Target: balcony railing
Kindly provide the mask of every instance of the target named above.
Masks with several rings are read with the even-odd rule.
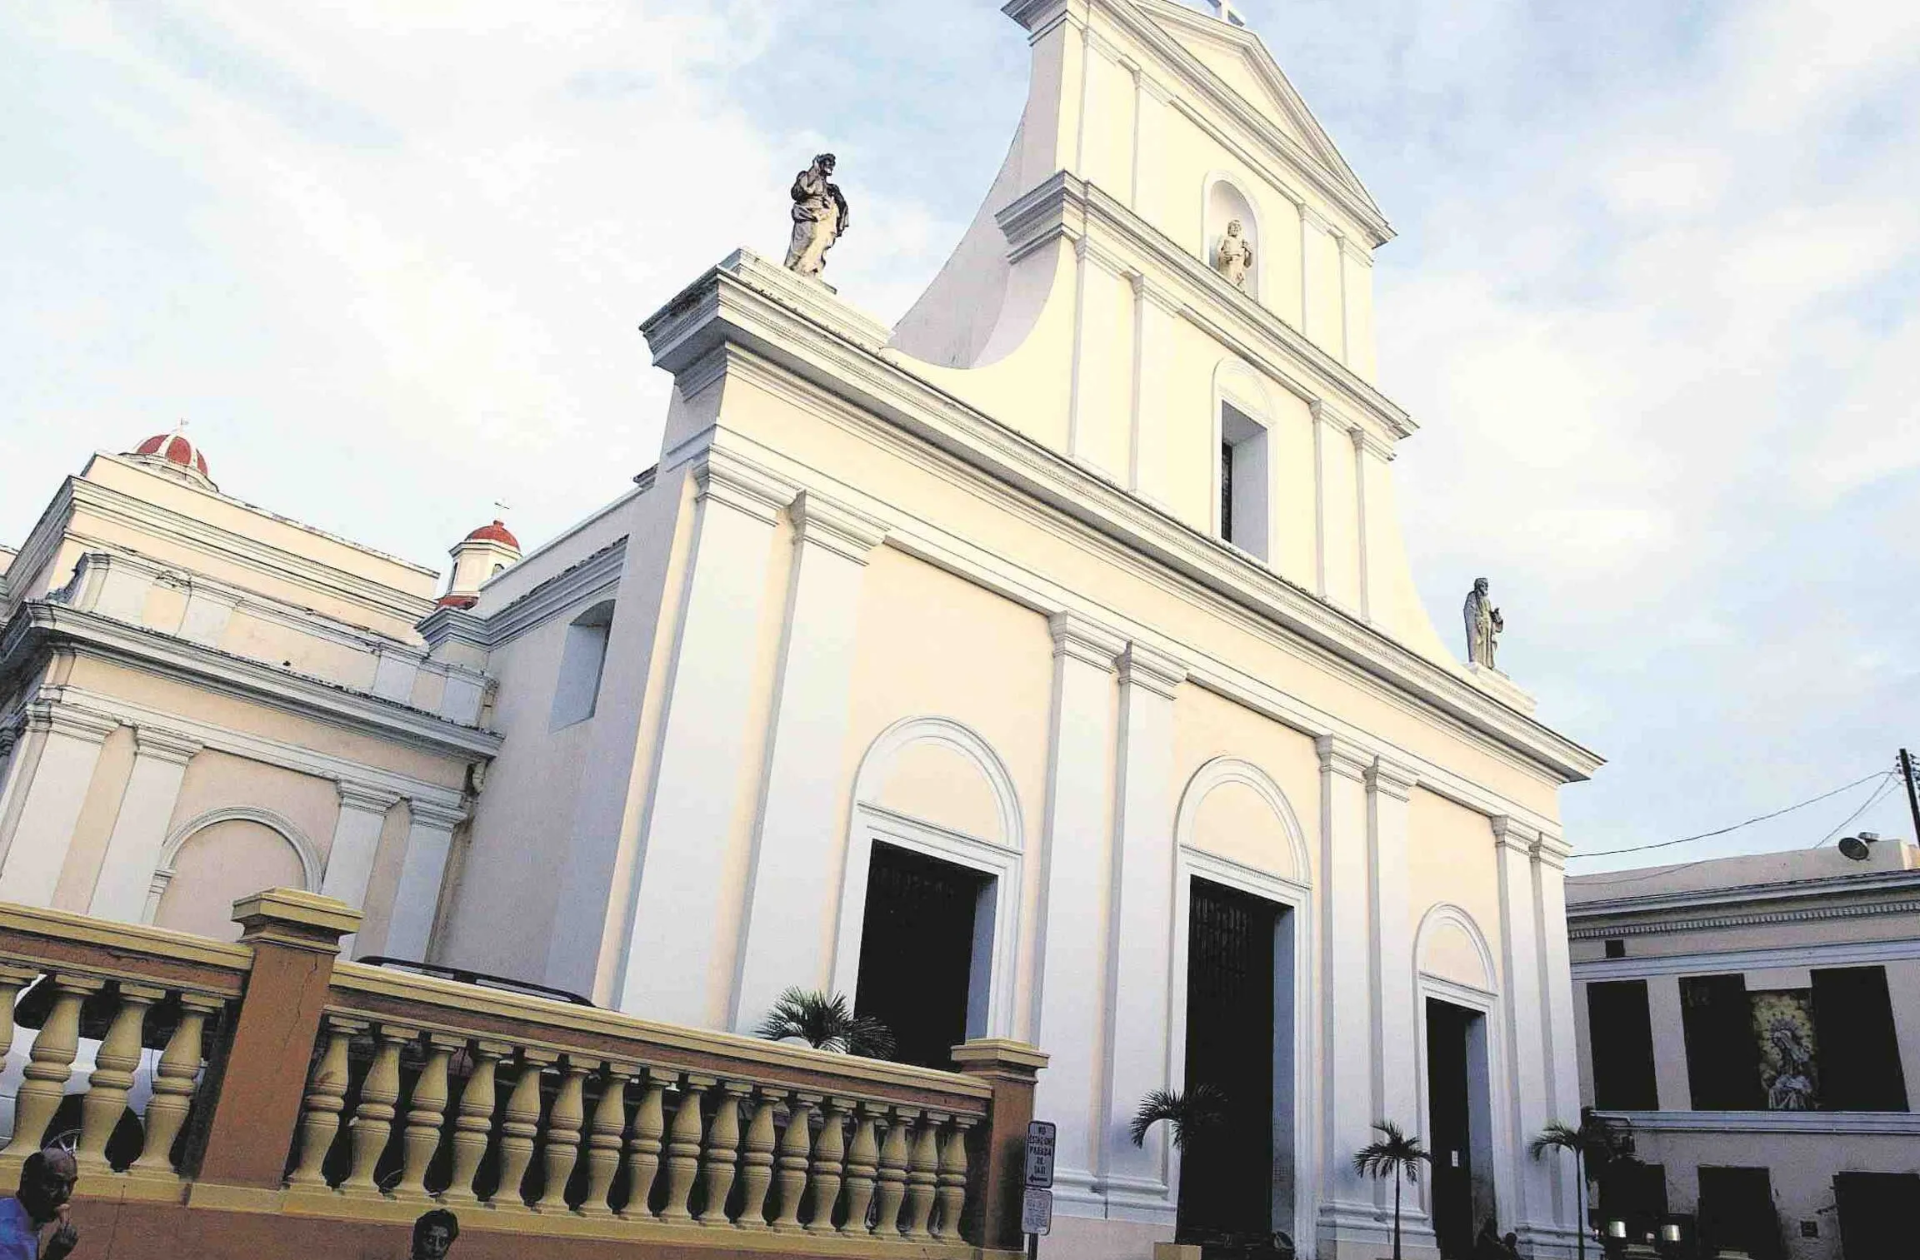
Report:
[[[313,1256],[316,1248],[347,1243],[325,1231],[386,1223],[403,1254],[405,1224],[432,1205],[453,1209],[466,1232],[542,1236],[556,1247],[756,1250],[818,1256],[977,1256],[1019,1249],[1020,1148],[1043,1055],[1015,1043],[981,1040],[955,1050],[961,1072],[934,1071],[683,1027],[334,959],[338,937],[358,927],[358,916],[338,902],[279,889],[235,904],[246,933],[238,944],[0,904],[0,1046],[27,1041],[13,1023],[35,1023],[0,1164],[0,1186],[11,1186],[23,1158],[47,1139],[71,1141],[82,1167],[75,1218],[84,1230],[93,1200],[212,1218],[277,1212],[289,1223],[248,1253]],[[113,1256],[149,1255],[117,1232]],[[156,1233],[151,1255],[171,1255],[174,1242]]]

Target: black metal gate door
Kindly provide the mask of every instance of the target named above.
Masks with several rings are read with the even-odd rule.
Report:
[[[1279,907],[1262,899],[1196,878],[1191,888],[1187,970],[1186,1087],[1190,1095],[1198,1086],[1213,1086],[1226,1100],[1224,1121],[1191,1137],[1183,1153],[1179,1205],[1180,1236],[1195,1239],[1230,1234],[1265,1236],[1272,1228],[1275,933]]]
[[[870,862],[855,1010],[875,1016],[888,1026],[897,1040],[896,1060],[941,1069],[951,1068],[950,1048],[965,1041],[976,906],[986,877],[972,870],[884,843],[874,843]]]

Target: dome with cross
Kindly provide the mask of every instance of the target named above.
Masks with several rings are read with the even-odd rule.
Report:
[[[210,477],[204,453],[177,427],[174,431],[149,437],[126,454],[135,461],[171,476],[182,479],[205,489],[217,489]]]

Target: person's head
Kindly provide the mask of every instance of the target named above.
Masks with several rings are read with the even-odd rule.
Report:
[[[1243,230],[1243,223],[1237,218],[1229,221],[1227,225],[1227,234],[1230,236],[1239,236]]]
[[[1484,595],[1488,593],[1491,585],[1486,577],[1475,578],[1473,589],[1479,594]]]
[[[1517,1233],[1510,1231],[1504,1235],[1502,1240],[1504,1245],[1511,1250],[1517,1248]]]
[[[836,166],[836,156],[831,153],[818,154],[813,164],[824,174],[832,175]]]
[[[64,1148],[52,1147],[36,1151],[28,1156],[22,1168],[17,1197],[32,1219],[41,1223],[52,1220],[71,1197],[78,1174],[77,1164],[72,1153]]]
[[[433,1209],[420,1216],[414,1224],[412,1250],[413,1260],[444,1260],[458,1236],[459,1230],[456,1215],[445,1209]]]

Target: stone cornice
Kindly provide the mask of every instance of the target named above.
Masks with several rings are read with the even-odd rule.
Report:
[[[788,513],[794,525],[794,545],[813,544],[864,566],[873,550],[884,542],[886,531],[884,524],[855,510],[836,503],[817,492],[809,490],[801,493],[792,503]]]
[[[24,712],[24,728],[30,731],[44,731],[91,743],[102,743],[119,728],[120,723],[110,718],[75,710],[66,706],[46,701],[39,701],[30,705]]]
[[[1099,624],[1076,614],[1063,612],[1049,616],[1049,630],[1053,639],[1055,657],[1076,660],[1113,674],[1117,667],[1117,658],[1126,650],[1127,640]]]
[[[1641,1131],[1729,1135],[1742,1134],[1829,1136],[1891,1135],[1920,1137],[1920,1113],[1908,1112],[1770,1111],[1619,1111],[1598,1113],[1608,1118],[1622,1120]],[[1828,1147],[1823,1143],[1821,1149],[1823,1156]]]
[[[1541,834],[1538,829],[1510,816],[1496,814],[1490,821],[1496,849],[1510,849],[1533,857],[1540,842]]]
[[[1014,262],[1055,240],[1079,241],[1095,234],[1113,239],[1102,250],[1128,260],[1120,265],[1149,271],[1148,281],[1180,296],[1187,318],[1238,348],[1287,390],[1308,401],[1328,399],[1379,428],[1382,440],[1408,437],[1419,428],[1409,415],[1364,379],[1249,294],[1228,283],[1206,263],[1153,226],[1110,193],[1070,173],[1061,170],[1012,202],[995,216],[1008,242],[1008,257]],[[1238,319],[1240,335],[1221,327],[1206,311],[1222,311]]]
[[[696,501],[710,501],[719,503],[769,524],[776,522],[779,511],[792,503],[797,494],[797,487],[770,476],[749,463],[733,459],[729,451],[709,446],[691,469],[696,486]]]
[[[184,766],[205,746],[201,741],[181,736],[173,732],[148,726],[135,728],[134,735],[138,757],[164,761]]]
[[[1809,901],[1815,899],[1877,897],[1920,892],[1920,870],[1892,870],[1779,882],[1623,895],[1589,900],[1570,899],[1583,889],[1581,877],[1569,881],[1568,920],[1663,914],[1679,911],[1709,911]],[[1611,878],[1607,874],[1588,877],[1596,882]]]
[[[336,781],[336,786],[341,808],[383,814],[402,799],[400,794],[374,786],[350,780]]]
[[[1129,642],[1117,661],[1118,675],[1123,686],[1136,686],[1150,693],[1171,699],[1187,675],[1184,665],[1170,656],[1139,642]]]
[[[1410,800],[1412,791],[1420,781],[1414,771],[1384,758],[1376,758],[1364,773],[1365,783],[1372,792],[1405,802]]]
[[[616,591],[623,573],[627,538],[623,536],[549,578],[483,619],[469,611],[443,609],[421,623],[422,634],[435,646],[455,639],[488,650],[504,644],[588,599]]]
[[[1357,684],[1378,690],[1424,715],[1439,714],[1481,735],[1529,768],[1562,782],[1587,778],[1602,762],[1595,754],[1481,691],[1457,673],[1419,654],[1257,563],[1236,557],[1224,545],[932,385],[903,364],[813,323],[741,274],[717,267],[644,325],[658,364],[675,373],[727,341],[742,348],[736,363],[797,400],[816,389],[838,423],[855,425],[875,440],[891,441],[981,494],[995,487],[1007,503],[1081,545],[1101,549],[1110,560],[1176,590],[1189,583],[1246,612],[1248,624]]]
[[[422,799],[409,800],[409,809],[412,825],[437,829],[451,830],[467,819],[468,811],[464,802],[449,804]]]
[[[1362,744],[1338,735],[1327,734],[1316,737],[1315,746],[1323,775],[1333,774],[1364,785],[1377,759],[1372,750]]]
[[[0,637],[0,678],[17,672],[41,649],[63,648],[174,677],[190,679],[200,686],[436,753],[466,757],[492,757],[502,744],[501,735],[466,726],[411,707],[94,614],[37,601],[25,604]]]
[[[1920,916],[1920,896],[1840,903],[1765,911],[1757,910],[1744,913],[1706,914],[1670,918],[1622,919],[1578,927],[1572,926],[1575,920],[1593,917],[1568,908],[1569,939],[1600,939],[1703,931],[1891,916]]]

